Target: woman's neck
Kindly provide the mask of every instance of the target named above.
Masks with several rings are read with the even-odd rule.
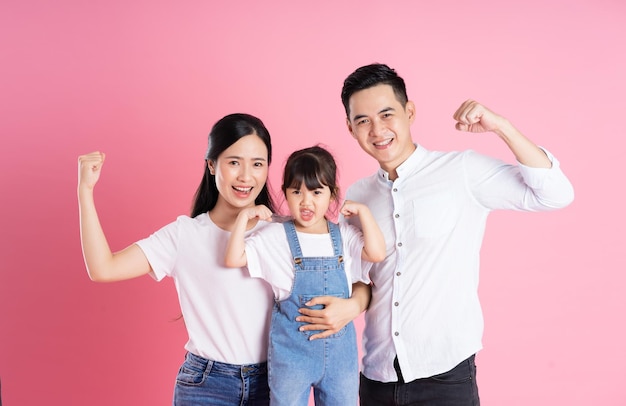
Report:
[[[220,204],[219,200],[214,208],[208,212],[208,214],[212,222],[218,227],[226,231],[231,231],[234,225],[241,208],[237,208]],[[258,219],[248,220],[247,230],[251,229],[258,223]]]

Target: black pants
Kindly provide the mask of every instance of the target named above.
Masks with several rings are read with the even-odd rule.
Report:
[[[475,356],[473,355],[448,372],[427,378],[418,379],[407,383],[403,380],[397,359],[393,362],[399,377],[399,382],[384,383],[371,380],[361,374],[360,381],[360,406],[474,406],[480,405],[476,380],[476,373]]]

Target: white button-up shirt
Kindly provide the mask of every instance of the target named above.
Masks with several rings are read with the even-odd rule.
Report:
[[[482,348],[483,319],[477,291],[479,275],[479,253],[489,212],[495,209],[543,211],[564,207],[573,200],[573,187],[562,172],[556,159],[546,151],[552,163],[552,168],[532,168],[519,164],[515,166],[471,151],[457,152],[433,152],[418,146],[416,150],[397,170],[397,179],[390,181],[386,172],[380,169],[372,176],[359,180],[348,189],[345,198],[367,204],[375,217],[386,239],[387,257],[382,263],[373,264],[370,274],[372,282],[372,300],[365,316],[363,372],[367,378],[382,382],[398,381],[392,361],[397,355],[405,382],[446,372]],[[359,226],[357,218],[348,220]]]

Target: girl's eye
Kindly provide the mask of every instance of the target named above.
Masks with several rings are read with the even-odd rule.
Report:
[[[262,167],[264,166],[262,162],[255,162],[254,166],[258,167]]]
[[[229,164],[232,165],[237,165],[240,163],[237,161],[230,161]]]

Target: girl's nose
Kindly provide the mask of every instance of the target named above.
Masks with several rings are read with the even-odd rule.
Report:
[[[306,192],[302,194],[302,205],[307,205],[311,202],[312,198],[312,194],[308,191],[306,191]]]

